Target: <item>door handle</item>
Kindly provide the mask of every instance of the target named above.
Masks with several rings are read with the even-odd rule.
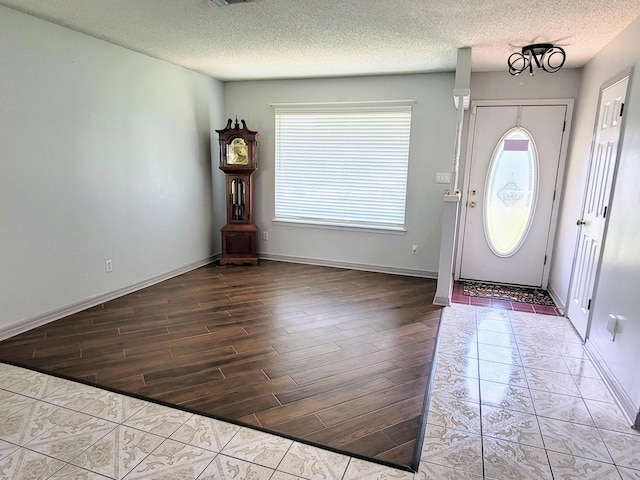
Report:
[[[580,226],[586,225],[587,222],[583,219],[580,219],[577,221],[577,225]]]
[[[475,208],[476,206],[476,202],[472,201],[470,201],[468,205],[470,206],[468,207]]]

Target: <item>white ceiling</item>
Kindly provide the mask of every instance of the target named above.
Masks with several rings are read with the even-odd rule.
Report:
[[[458,47],[472,46],[472,71],[506,71],[506,58],[520,46],[534,42],[554,42],[564,47],[567,53],[566,67],[580,67],[640,15],[640,1],[634,0],[265,0],[219,7],[207,0],[0,0],[0,4],[88,34],[168,62],[224,80],[318,77],[446,71],[455,70],[456,54]]]

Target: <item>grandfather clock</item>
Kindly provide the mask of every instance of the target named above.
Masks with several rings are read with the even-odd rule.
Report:
[[[256,152],[258,132],[249,130],[243,119],[241,128],[236,117],[235,126],[230,118],[225,128],[221,130],[216,130],[219,136],[220,154],[220,169],[226,173],[226,225],[221,229],[222,245],[221,265],[232,264],[246,264],[257,265],[258,261],[256,249],[257,241],[257,227],[252,224],[252,176],[257,167]]]

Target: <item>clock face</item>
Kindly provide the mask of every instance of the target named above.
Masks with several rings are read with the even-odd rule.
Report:
[[[244,139],[240,138],[234,138],[227,146],[227,164],[232,165],[248,165],[248,147]]]

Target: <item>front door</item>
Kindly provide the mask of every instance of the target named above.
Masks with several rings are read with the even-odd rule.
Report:
[[[522,105],[476,106],[472,126],[473,133],[466,196],[461,248],[460,277],[466,279],[546,288],[546,264],[551,244],[551,224],[561,155],[565,138],[566,104],[549,105]]]
[[[598,118],[588,177],[582,217],[576,222],[579,229],[576,257],[572,275],[569,299],[567,307],[567,316],[583,339],[586,339],[591,302],[605,229],[606,217],[617,160],[618,143],[620,135],[623,107],[627,90],[628,76],[601,91]]]

